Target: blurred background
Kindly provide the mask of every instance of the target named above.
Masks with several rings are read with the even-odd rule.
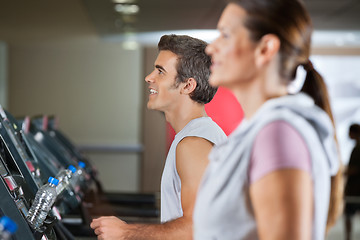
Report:
[[[19,117],[43,114],[56,115],[59,120],[59,127],[76,145],[80,147],[99,171],[99,177],[108,192],[159,192],[161,174],[167,150],[172,134],[161,113],[147,110],[146,103],[148,95],[144,78],[153,68],[153,63],[157,54],[156,44],[163,34],[187,34],[210,42],[218,36],[215,30],[218,19],[225,5],[224,1],[214,0],[68,0],[57,1],[47,0],[19,1],[0,0],[0,104],[15,116]],[[347,164],[354,143],[348,138],[348,128],[351,123],[360,122],[360,0],[306,0],[305,3],[312,17],[315,31],[313,37],[312,58],[314,65],[325,78],[328,85],[337,125],[337,131],[343,163]],[[242,113],[232,111],[230,106],[222,105],[219,99],[219,106],[230,111],[220,113],[228,119],[236,119],[231,122],[220,120],[228,135],[241,119]],[[221,89],[222,99],[231,97],[227,91]]]

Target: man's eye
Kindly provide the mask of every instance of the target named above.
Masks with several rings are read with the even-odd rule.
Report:
[[[229,34],[225,33],[221,33],[221,37],[225,39],[229,38]]]

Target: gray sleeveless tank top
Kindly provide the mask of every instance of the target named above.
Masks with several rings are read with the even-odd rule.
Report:
[[[161,183],[161,222],[166,222],[183,216],[181,201],[181,181],[176,168],[176,148],[179,142],[184,138],[190,136],[198,137],[203,138],[215,144],[218,144],[226,139],[226,135],[218,125],[209,117],[202,117],[195,119],[191,120],[181,131],[177,133],[172,143],[166,159],[165,165],[162,176]]]

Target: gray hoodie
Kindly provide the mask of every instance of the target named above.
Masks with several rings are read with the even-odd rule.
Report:
[[[321,240],[325,239],[325,234],[330,192],[330,176],[335,175],[339,167],[338,153],[334,139],[334,133],[332,124],[327,114],[315,105],[312,99],[304,93],[294,94],[270,100],[265,103],[249,121],[244,120],[225,142],[215,147],[210,154],[210,163],[205,173],[197,197],[194,213],[194,240],[219,239],[223,240],[258,239],[256,223],[249,197],[249,181],[248,170],[253,142],[260,130],[269,123],[280,120],[288,122],[300,133],[307,145],[311,159],[313,185],[314,209],[312,236],[312,240]]]

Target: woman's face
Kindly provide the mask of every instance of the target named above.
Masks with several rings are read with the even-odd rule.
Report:
[[[246,13],[242,8],[235,4],[229,4],[222,13],[218,23],[218,28],[220,35],[217,39],[206,48],[206,53],[210,55],[212,59],[210,82],[211,85],[216,86],[223,86],[232,89],[250,83],[254,78],[256,73],[255,62],[255,51],[256,45],[250,41],[248,31],[243,24]]]

